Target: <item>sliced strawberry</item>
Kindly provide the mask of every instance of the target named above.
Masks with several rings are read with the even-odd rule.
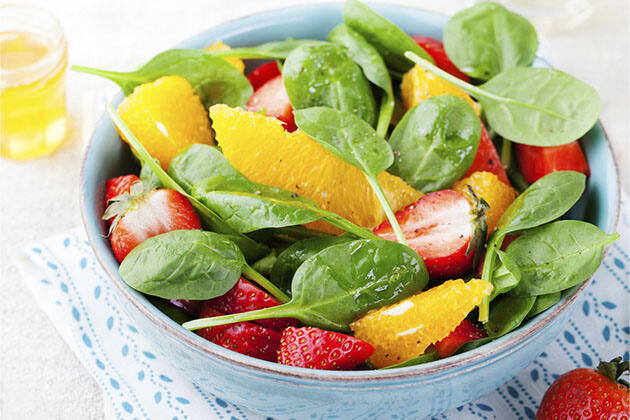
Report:
[[[374,352],[374,348],[368,343],[344,334],[322,330],[317,328],[309,327],[298,328],[294,327],[288,327],[283,332],[278,357],[278,363],[286,365],[315,369],[330,370],[350,370],[365,362]]]
[[[268,81],[280,75],[281,73],[279,68],[277,62],[274,61],[263,64],[250,72],[247,77],[255,91],[259,87],[263,85]]]
[[[459,70],[447,55],[441,42],[433,38],[421,36],[412,36],[413,40],[427,52],[432,57],[439,68],[469,83],[470,80],[468,76]]]
[[[296,126],[294,121],[293,110],[283,82],[282,76],[280,75],[268,81],[258,89],[254,93],[247,103],[247,110],[254,112],[264,111],[267,116],[272,116],[282,121],[286,130],[291,132],[296,130]]]
[[[475,255],[480,253],[478,249],[483,243],[485,236],[485,218],[481,204],[473,207],[462,193],[451,190],[442,190],[423,196],[415,203],[396,213],[396,217],[407,240],[409,246],[417,252],[423,259],[427,267],[430,278],[435,279],[455,278],[467,273],[473,269]],[[385,221],[374,230],[375,235],[395,242],[396,238],[389,222]]]
[[[193,318],[199,318],[200,312],[203,305],[203,301],[197,300],[170,299],[168,301],[170,304],[183,311]]]
[[[220,312],[227,314],[241,313],[279,305],[279,302],[267,293],[241,277],[235,285],[235,286],[222,296],[208,300],[206,305]],[[281,331],[285,328],[291,326],[297,326],[298,320],[290,318],[277,318],[275,319],[268,319],[256,320],[255,322],[265,327]]]
[[[142,183],[136,182],[131,186],[131,194],[119,196],[113,199],[102,218],[108,220],[115,217],[110,230],[110,240],[113,252],[120,263],[131,250],[148,238],[174,230],[185,229],[201,229],[201,224],[199,219],[188,199],[177,191],[165,189],[160,189],[144,192]]]
[[[528,183],[532,183],[552,172],[564,170],[568,170],[580,172],[587,176],[591,175],[588,163],[578,141],[575,141],[561,146],[542,147],[519,144],[515,144],[515,153],[519,168],[524,178]]]
[[[495,146],[488,132],[483,123],[481,125],[482,129],[479,146],[475,157],[471,166],[464,176],[467,177],[475,172],[482,171],[494,173],[500,180],[508,185],[511,185],[508,179],[507,175]]]
[[[136,182],[141,180],[135,175],[131,174],[129,175],[124,175],[114,178],[107,180],[106,184],[105,199],[105,207],[107,207],[110,200],[125,193],[129,194],[130,192],[131,185]]]
[[[448,357],[454,354],[464,343],[487,337],[487,335],[484,330],[466,319],[464,319],[447,337],[435,344],[436,349],[439,357],[444,358]]]
[[[279,331],[272,330],[250,322],[239,322],[237,323],[219,326],[201,329],[197,331],[199,335],[208,340],[225,348],[256,358],[273,362],[277,361],[278,353],[282,335]],[[207,305],[204,305],[200,316],[203,318],[225,315]]]

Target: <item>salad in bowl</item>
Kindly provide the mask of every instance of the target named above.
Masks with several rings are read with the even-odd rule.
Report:
[[[596,124],[602,102],[594,89],[570,75],[551,68],[531,67],[539,42],[530,22],[495,3],[480,3],[453,16],[445,26],[442,42],[421,33],[410,35],[357,0],[347,0],[343,9],[343,22],[331,30],[326,40],[292,38],[232,49],[218,38],[202,49],[172,49],[159,54],[137,70],[125,73],[74,66],[76,70],[109,78],[120,86],[126,98],[108,114],[139,163],[139,171],[108,179],[103,196],[103,219],[121,279],[186,329],[219,346],[253,358],[299,368],[323,370],[388,370],[434,362],[490,344],[547,310],[592,276],[600,265],[604,248],[618,237],[570,215],[583,194],[591,170],[579,140]]]

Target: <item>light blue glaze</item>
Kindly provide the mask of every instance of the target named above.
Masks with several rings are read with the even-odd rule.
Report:
[[[153,307],[143,296],[126,286],[117,275],[118,265],[104,236],[105,226],[99,218],[103,211],[104,184],[106,179],[138,169],[127,147],[120,141],[111,121],[103,117],[96,130],[86,153],[82,175],[81,202],[85,227],[97,257],[121,292],[121,303],[136,322],[141,332],[153,342],[157,351],[185,375],[202,388],[236,404],[278,418],[329,418],[352,419],[423,418],[475,399],[499,386],[529,364],[561,330],[567,322],[583,288],[578,289],[550,310],[538,316],[516,331],[479,349],[444,360],[398,370],[346,372],[315,371],[279,365],[247,357],[212,344],[185,330]],[[229,22],[204,32],[178,45],[182,47],[202,47],[219,39],[234,47],[252,45],[288,37],[325,39],[329,31],[341,21],[341,4],[326,4],[273,11]],[[614,230],[618,211],[619,193],[616,166],[602,128],[598,123],[587,135],[583,144],[592,171],[584,197],[571,212],[571,217],[588,219],[609,233]],[[441,38],[442,28],[447,20],[445,16],[405,7],[389,6],[375,6],[375,10],[393,21],[408,33]],[[249,62],[249,69],[258,63]]]

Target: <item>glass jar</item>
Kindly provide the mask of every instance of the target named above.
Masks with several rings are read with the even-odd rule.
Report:
[[[0,5],[0,156],[18,160],[33,158],[49,154],[56,150],[66,137],[67,120],[65,82],[65,76],[67,65],[67,44],[61,26],[54,16],[36,7],[19,5]]]

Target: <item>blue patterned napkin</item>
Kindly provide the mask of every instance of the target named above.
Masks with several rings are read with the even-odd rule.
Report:
[[[206,393],[185,379],[164,360],[159,357],[119,307],[119,292],[98,264],[81,227],[71,231],[39,242],[23,250],[16,260],[25,282],[69,345],[103,389],[106,403],[107,418],[133,419],[191,419],[210,418],[232,420],[264,418]],[[624,197],[618,231],[623,237],[610,247],[608,253],[566,328],[532,364],[508,383],[480,399],[439,415],[436,419],[533,419],[543,393],[558,375],[578,366],[594,367],[600,359],[610,359],[620,354],[628,358],[630,329],[629,312],[629,295],[630,259],[628,253],[628,241],[630,237],[630,210]]]

